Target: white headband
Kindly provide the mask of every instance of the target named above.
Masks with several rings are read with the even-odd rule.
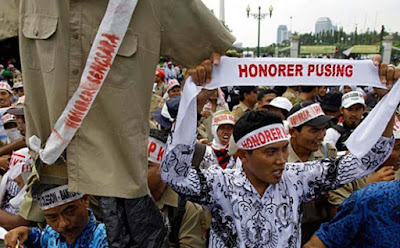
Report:
[[[275,123],[270,125],[259,128],[242,137],[237,143],[237,147],[247,150],[253,150],[271,144],[282,141],[286,141],[289,140],[289,137],[285,130],[283,125],[279,123]]]
[[[68,190],[68,185],[63,185],[49,190],[42,193],[39,200],[38,201],[39,205],[42,210],[46,210],[52,208],[77,200],[83,197],[85,195],[80,193],[70,192]]]
[[[301,109],[290,116],[287,119],[290,125],[290,127],[296,127],[301,125],[311,120],[316,118],[316,117],[325,115],[319,103],[315,103]]]
[[[161,141],[152,137],[149,137],[148,148],[148,160],[155,163],[159,163],[161,164],[165,149],[165,143],[164,143]]]

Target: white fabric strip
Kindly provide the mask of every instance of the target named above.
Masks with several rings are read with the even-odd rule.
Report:
[[[361,85],[385,88],[385,86],[380,82],[378,72],[378,67],[373,65],[372,61],[368,60],[360,61],[344,60],[340,60],[276,58],[255,58],[243,59],[222,57],[219,65],[213,67],[213,73],[212,80],[205,88],[212,89],[225,86],[244,85],[283,85],[287,86],[294,85]],[[385,127],[395,110],[400,100],[400,84],[396,83],[391,91],[377,105],[350,137],[347,146],[352,153],[359,157],[363,157],[377,141],[381,135]],[[202,87],[196,86],[189,77],[185,84],[180,104],[174,136],[168,150],[172,150],[177,144],[183,144],[192,145],[194,141],[193,138],[196,131],[196,123],[197,119],[196,106],[196,95],[201,91]],[[239,64],[243,69],[245,63],[250,71],[250,64],[266,64],[264,63],[277,64],[303,64],[302,74],[294,72],[294,76],[290,73],[283,74],[273,77],[264,76],[264,70],[261,77],[252,72],[247,71],[247,77],[244,77],[245,72],[239,72]],[[328,73],[320,75],[321,66],[325,65],[326,70],[328,64],[336,67],[336,72],[334,77]],[[352,70],[348,69],[347,76],[345,72],[337,74],[337,65],[352,65]],[[318,64],[318,73],[311,72]],[[293,67],[286,66],[287,70]]]
[[[247,150],[253,150],[271,144],[282,141],[286,141],[289,140],[289,137],[285,130],[283,124],[272,124],[255,130],[242,137],[237,143],[237,147]]]
[[[149,137],[148,146],[148,160],[152,162],[161,164],[162,159],[164,155],[165,145],[165,143],[164,143],[159,140],[152,137]]]
[[[290,127],[297,127],[319,116],[325,115],[321,107],[318,103],[315,103],[301,109],[293,114],[289,117],[288,116],[288,120]]]
[[[47,191],[43,192],[38,201],[39,205],[42,210],[46,210],[52,208],[77,200],[83,197],[84,195],[85,194],[70,192],[68,191],[68,187],[67,185],[63,185],[58,187],[57,187]]]
[[[114,0],[109,1],[105,15],[103,18],[91,49],[82,75],[79,87],[70,100],[62,114],[56,123],[52,132],[46,143],[45,148],[39,152],[41,160],[48,165],[54,163],[65,149],[81,125],[100,89],[108,73],[124,37],[138,0]],[[33,145],[32,149],[36,149],[39,143],[38,138],[32,138]]]

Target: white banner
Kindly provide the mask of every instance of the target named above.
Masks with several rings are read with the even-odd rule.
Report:
[[[124,37],[132,15],[138,0],[114,0],[109,1],[105,15],[103,18],[89,54],[81,79],[80,84],[77,90],[69,101],[65,109],[59,119],[58,119],[52,132],[46,143],[45,148],[39,152],[41,160],[47,164],[51,164],[55,162],[66,148],[89,111],[104,81],[107,76],[115,57]],[[37,137],[30,137],[31,148],[37,152],[40,148],[40,142]]]
[[[371,60],[358,61],[350,60],[314,59],[272,58],[234,58],[222,57],[219,65],[213,67],[212,81],[206,85],[207,90],[225,86],[246,85],[282,85],[286,86],[297,85],[323,85],[327,86],[346,85],[354,85],[371,86],[381,88],[386,86],[379,81],[378,67],[373,65]],[[349,138],[347,144],[348,149],[358,157],[364,156],[377,141],[383,132],[388,122],[395,110],[400,100],[399,84],[398,83],[393,86],[391,91],[383,98],[362,123],[353,133]],[[189,77],[186,82],[182,95],[172,144],[168,148],[168,152],[178,144],[183,144],[192,145],[194,141],[193,138],[196,131],[197,118],[196,107],[196,95],[201,91],[202,87],[196,86]]]

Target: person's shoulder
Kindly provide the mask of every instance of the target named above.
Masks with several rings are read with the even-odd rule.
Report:
[[[378,182],[370,184],[355,192],[354,194],[357,194],[357,196],[360,200],[381,199],[379,200],[386,199],[389,195],[390,191],[398,189],[400,187],[399,180],[394,180],[396,181],[382,182]]]

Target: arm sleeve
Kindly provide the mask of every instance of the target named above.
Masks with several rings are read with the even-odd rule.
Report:
[[[34,227],[30,229],[29,235],[27,240],[24,244],[28,247],[32,247],[36,248],[37,247],[41,247],[42,232],[40,228]]]
[[[347,199],[344,202],[339,208],[338,212],[332,220],[328,223],[323,223],[317,232],[315,233],[322,242],[329,247],[349,247],[349,244],[353,241],[357,234],[362,224],[362,217],[364,213],[364,207],[362,206],[362,202],[359,196],[358,192],[356,192]]]
[[[163,0],[158,2],[157,8],[160,14],[161,36],[161,55],[168,57],[181,64],[187,67],[193,66],[210,57],[212,52],[217,52],[221,54],[225,54],[225,52],[233,43],[235,39],[230,33],[216,18],[201,0]]]
[[[288,172],[292,181],[296,184],[295,186],[299,194],[302,195],[302,201],[310,201],[319,195],[324,194],[345,184],[352,182],[365,176],[373,171],[383,163],[390,156],[394,142],[394,138],[381,137],[366,155],[360,159],[351,153],[337,158],[328,158],[311,162],[287,164],[288,168]]]
[[[214,200],[214,191],[213,189],[214,185],[218,185],[222,183],[223,174],[222,169],[217,165],[212,165],[207,169],[202,170],[202,169],[190,167],[194,150],[194,145],[190,146],[186,145],[177,145],[176,147],[167,153],[165,158],[163,159],[161,172],[162,180],[165,182],[175,191],[186,197],[191,201],[199,204],[209,209],[213,208]]]
[[[327,129],[325,137],[323,142],[333,144],[331,145],[336,146],[336,144],[341,135],[340,134],[340,133],[335,130],[336,129],[330,128],[328,129]]]

